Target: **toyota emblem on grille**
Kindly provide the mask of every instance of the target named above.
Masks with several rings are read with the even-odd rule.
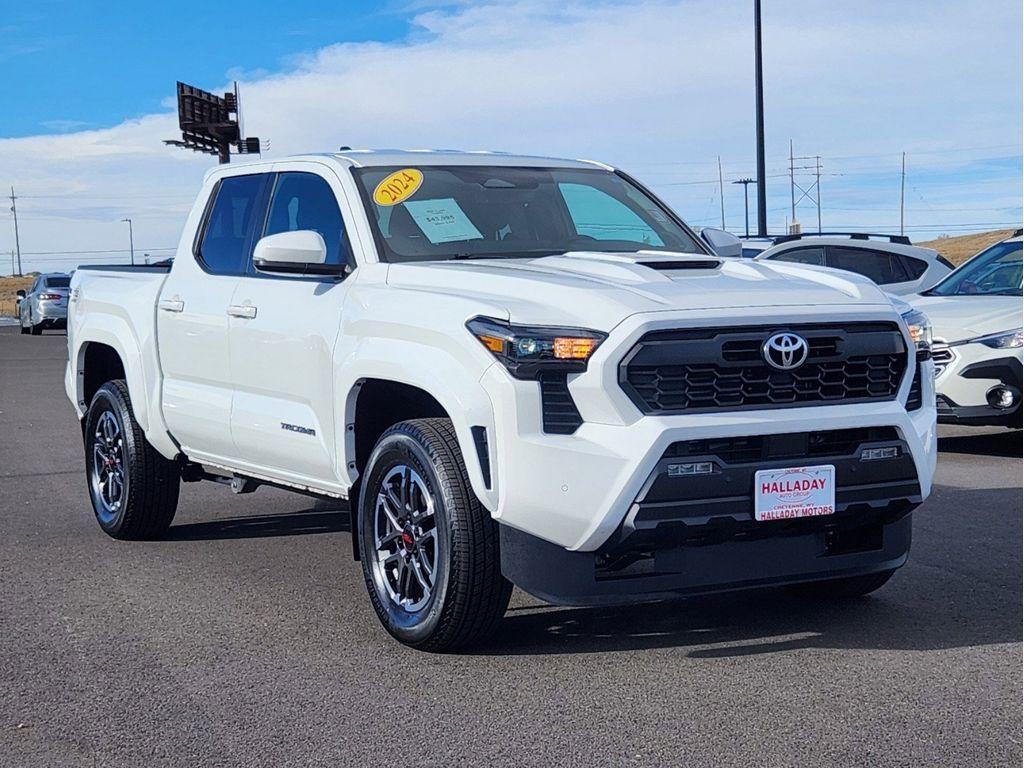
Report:
[[[807,358],[809,351],[808,343],[804,338],[794,333],[783,332],[774,334],[767,339],[762,348],[762,356],[769,365],[780,370],[792,370],[803,364]]]

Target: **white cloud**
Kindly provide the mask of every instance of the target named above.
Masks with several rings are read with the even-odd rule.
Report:
[[[753,173],[751,10],[747,0],[554,5],[530,0],[505,4],[455,7],[421,12],[408,39],[395,43],[341,43],[295,59],[290,70],[276,74],[252,73],[241,83],[246,131],[270,140],[273,155],[356,146],[488,148],[609,160],[648,180],[690,220],[715,219],[718,193],[712,184],[661,185],[715,178],[714,158],[721,153],[728,177]],[[879,0],[844,5],[792,0],[765,8],[765,60],[769,174],[783,170],[790,137],[800,153],[822,154],[830,172],[851,171],[847,177],[826,177],[826,217],[829,199],[848,198],[858,182],[853,170],[898,168],[898,152],[907,149],[918,167],[960,163],[979,157],[1019,155],[1021,135],[1021,10],[1018,3],[921,2],[896,4]],[[126,122],[108,129],[0,141],[0,182],[17,184],[24,251],[84,250],[125,247],[124,215],[136,219],[136,241],[142,248],[173,245],[200,177],[214,159],[163,146],[160,140],[177,136],[176,117],[168,112]],[[961,207],[984,205],[985,179],[972,176],[970,186],[927,191],[945,206],[962,199]],[[786,179],[772,178],[769,207],[778,227],[789,197]],[[738,227],[742,211],[741,189],[727,189],[730,222]],[[876,209],[888,201],[865,179],[864,195]],[[998,189],[1000,206],[1019,192],[1019,183]],[[0,231],[0,253],[11,247],[9,226]],[[963,147],[995,148],[955,153]]]

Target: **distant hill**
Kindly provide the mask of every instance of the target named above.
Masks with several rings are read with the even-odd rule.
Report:
[[[959,265],[977,253],[989,246],[1012,235],[1015,230],[1000,230],[988,232],[942,238],[916,243],[915,245],[933,248],[937,250],[954,264]]]

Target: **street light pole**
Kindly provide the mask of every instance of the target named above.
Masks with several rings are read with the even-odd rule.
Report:
[[[761,5],[761,0],[754,0],[755,56],[755,87],[756,109],[757,190],[758,204],[758,235],[762,237],[767,235],[766,181],[765,158],[764,115],[762,56]]]
[[[121,220],[129,224],[130,253],[131,264],[134,265],[134,254],[133,231],[132,218],[125,218]]]
[[[749,216],[748,191],[748,185],[755,181],[749,177],[731,182],[734,184],[742,184],[744,188],[744,199],[745,221],[745,234],[748,239],[750,235]]]

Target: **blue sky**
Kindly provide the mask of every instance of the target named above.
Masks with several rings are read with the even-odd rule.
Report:
[[[294,56],[342,41],[392,41],[408,34],[411,11],[364,0],[290,0],[284,3],[255,0],[234,3],[200,2],[195,3],[77,2],[46,0],[33,3],[4,2],[0,28],[0,87],[4,102],[18,104],[0,122],[0,132],[9,137],[113,126],[127,119],[159,111],[169,95],[173,95],[175,82],[221,83],[227,75],[279,71]]]
[[[216,92],[240,81],[247,132],[269,141],[268,157],[349,146],[481,148],[606,160],[639,176],[696,227],[721,224],[717,158],[723,163],[726,226],[743,230],[743,189],[729,182],[755,172],[752,96],[751,0],[652,0],[453,2],[265,2],[192,4],[187,27],[180,4],[45,2],[15,4],[6,0],[0,18],[0,98],[0,189],[17,188],[23,261],[28,268],[70,268],[81,262],[117,262],[127,257],[126,215],[133,219],[137,249],[160,257],[171,254],[202,175],[216,160],[162,145],[177,134],[172,91],[178,78]],[[823,3],[818,0],[768,0],[764,10],[769,227],[781,232],[790,218],[789,140],[798,155],[821,155],[824,228],[897,230],[901,152],[907,152],[906,225],[914,239],[1013,225],[1021,221],[1022,63],[1020,3],[1015,0],[920,0]],[[4,205],[0,210],[0,274],[13,247],[13,222]],[[805,200],[796,211],[805,228],[816,223],[815,211]]]

